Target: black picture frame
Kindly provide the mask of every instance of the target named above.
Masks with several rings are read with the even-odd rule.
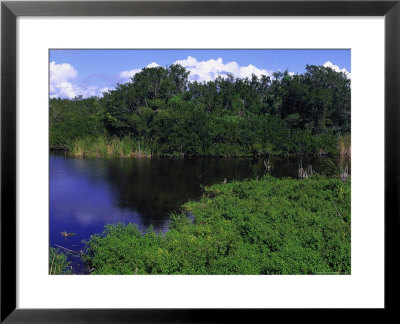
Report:
[[[104,1],[77,1],[62,2],[58,1],[5,1],[1,3],[1,242],[1,322],[10,323],[77,323],[178,322],[236,322],[242,315],[254,318],[259,315],[263,318],[265,310],[240,310],[216,309],[212,310],[164,309],[23,309],[16,309],[16,192],[17,188],[16,157],[16,20],[17,16],[385,16],[385,206],[385,311],[395,310],[398,305],[395,298],[399,284],[399,276],[395,265],[398,255],[400,221],[399,168],[400,144],[399,140],[400,112],[400,0],[390,1],[279,1],[263,0],[257,1]]]

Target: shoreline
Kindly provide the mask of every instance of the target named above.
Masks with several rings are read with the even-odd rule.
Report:
[[[115,158],[120,159],[144,159],[142,158],[151,159],[165,158],[172,159],[199,158],[207,158],[236,159],[243,158],[247,159],[256,158],[299,158],[319,157],[323,158],[325,157],[329,158],[336,157],[351,158],[351,153],[338,153],[334,154],[325,152],[321,153],[306,154],[296,153],[291,153],[287,154],[279,153],[275,154],[271,153],[267,154],[247,155],[224,155],[220,154],[218,155],[200,154],[194,155],[184,154],[180,155],[170,154],[155,154],[138,156],[133,154],[125,156],[108,156],[104,157],[96,156],[92,156],[85,154],[77,154],[71,153],[68,148],[50,148],[48,152],[64,152],[66,156],[80,158],[107,159]]]

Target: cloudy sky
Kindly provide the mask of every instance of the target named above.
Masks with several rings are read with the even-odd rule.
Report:
[[[206,81],[213,80],[219,75],[225,75],[230,72],[236,77],[249,77],[253,74],[258,76],[269,75],[275,71],[283,71],[287,70],[292,73],[304,73],[306,64],[329,66],[338,71],[344,72],[351,78],[351,60],[350,50],[51,50],[49,66],[50,72],[50,97],[73,98],[80,95],[87,97],[96,95],[101,96],[104,91],[115,88],[115,84],[128,82],[132,76],[144,67],[163,66],[168,66],[174,63],[179,63],[190,71],[189,80]]]

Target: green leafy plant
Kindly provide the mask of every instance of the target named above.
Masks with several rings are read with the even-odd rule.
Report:
[[[92,274],[350,274],[351,269],[350,252],[351,233],[350,208],[350,180],[345,183],[337,179],[314,176],[304,180],[290,179],[278,179],[268,176],[259,180],[237,181],[206,187],[204,196],[198,202],[190,201],[181,208],[190,211],[193,219],[183,212],[171,216],[170,230],[164,234],[154,232],[150,229],[143,233],[133,224],[108,225],[102,234],[92,236],[86,243],[85,261],[94,269]]]
[[[49,274],[52,275],[70,274],[71,272],[71,268],[70,263],[71,262],[67,261],[67,256],[62,252],[58,249],[51,247],[50,246],[49,253]]]

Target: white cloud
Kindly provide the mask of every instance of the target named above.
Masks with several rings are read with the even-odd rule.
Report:
[[[130,77],[131,78],[137,73],[141,71],[143,69],[132,69],[134,70],[121,71],[119,75],[122,80],[123,78],[123,82],[127,82],[130,81]]]
[[[334,65],[332,62],[328,61],[326,62],[325,62],[323,66],[329,68],[330,68],[337,72],[341,72],[345,74],[349,80],[350,78],[351,80],[351,73],[346,70],[346,68],[344,68],[340,69],[338,65]]]
[[[110,90],[108,88],[104,88],[100,89],[95,86],[89,86],[81,85],[77,84],[78,80],[77,81],[78,72],[71,64],[65,63],[57,64],[53,61],[54,62],[50,62],[50,98],[57,98],[59,97],[64,98],[69,98],[71,99],[80,96],[84,97],[84,98],[92,96],[102,96],[102,92]]]
[[[271,74],[266,70],[262,69],[259,69],[251,64],[246,67],[240,67],[240,77],[244,78],[246,77],[251,78],[253,73],[255,75],[259,78],[263,75],[265,75],[267,76]]]
[[[101,94],[105,92],[107,92],[111,90],[111,88],[105,87],[103,89],[102,87],[99,91]]]
[[[53,86],[54,87],[50,86],[55,90],[52,92],[50,92],[50,96],[53,97],[65,97],[72,98],[76,97],[76,93],[73,86],[70,82],[60,82]]]
[[[77,72],[72,65],[71,65],[67,63],[57,64],[54,61],[50,63],[50,81],[55,83],[60,82],[66,81],[68,79],[74,78],[77,76]]]
[[[72,65],[67,63],[57,64],[53,61],[54,62],[50,62],[50,97],[65,97],[74,98],[75,94],[72,83],[69,81],[77,76],[77,72]]]
[[[137,73],[141,72],[142,70],[141,68],[139,69],[126,70],[119,73],[119,78],[120,76],[121,80],[122,83],[129,82],[132,77]],[[145,66],[149,68],[161,66],[155,62],[153,62]]]
[[[149,64],[148,63],[147,68],[151,68],[158,67],[161,66],[155,62],[153,62]]]
[[[211,59],[206,61],[199,61],[193,57],[189,56],[185,59],[176,61],[175,64],[179,64],[186,68],[190,72],[189,79],[191,81],[199,81],[199,82],[216,80],[215,79],[219,76],[225,77],[228,73],[233,74],[234,77],[239,78],[244,78],[248,77],[250,78],[253,73],[259,78],[262,74],[267,76],[271,75],[271,71],[268,71],[264,69],[260,69],[250,63],[248,66],[239,66],[238,62],[231,61],[233,62],[224,63],[222,58],[215,59]]]

